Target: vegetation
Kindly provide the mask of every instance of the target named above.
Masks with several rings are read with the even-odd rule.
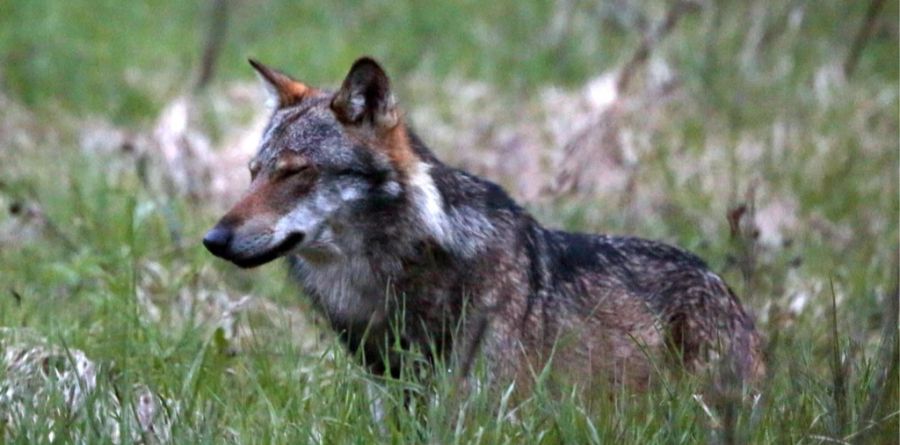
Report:
[[[156,0],[144,2],[17,0],[0,4],[0,202],[0,316],[0,443],[206,442],[283,443],[896,443],[900,418],[897,335],[900,191],[897,1],[691,2],[668,31],[651,40],[632,82],[615,93],[622,107],[611,116],[619,143],[593,175],[620,174],[627,179],[610,187],[541,191],[526,204],[546,224],[575,230],[631,234],[664,240],[694,250],[725,276],[752,311],[767,339],[769,377],[757,388],[728,389],[701,378],[667,379],[646,394],[613,388],[601,396],[540,386],[523,398],[477,390],[457,401],[453,377],[441,371],[427,385],[411,366],[403,379],[374,382],[320,325],[279,264],[243,272],[208,255],[198,241],[220,214],[224,200],[180,187],[153,149],[159,117],[176,98],[188,93],[194,102],[190,126],[219,153],[227,150],[233,127],[249,128],[260,110],[228,98],[253,76],[243,59],[254,56],[318,85],[335,86],[357,55],[371,54],[384,61],[418,130],[440,155],[505,183],[517,196],[516,171],[504,170],[504,134],[543,143],[517,146],[516,156],[533,156],[541,170],[532,180],[551,184],[565,151],[551,123],[582,119],[583,85],[634,60],[635,52],[671,11],[672,2],[654,1],[352,2],[237,1],[204,3]],[[214,5],[228,4],[226,28],[213,82],[199,90],[194,87]],[[375,422],[370,410],[373,393],[380,393],[386,419]]]

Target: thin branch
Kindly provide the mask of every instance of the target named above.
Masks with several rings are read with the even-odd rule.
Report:
[[[213,0],[211,7],[210,24],[203,49],[199,75],[194,88],[195,91],[200,91],[205,88],[214,76],[216,64],[224,42],[227,29],[229,11],[228,4],[228,0]]]
[[[629,60],[624,66],[620,72],[616,81],[617,90],[620,94],[626,91],[637,70],[644,64],[653,50],[674,28],[680,18],[687,12],[695,11],[699,5],[693,1],[679,0],[672,4],[663,21],[652,31],[644,35],[640,45]]]
[[[618,123],[623,107],[613,104],[597,116],[593,117],[593,121],[568,140],[564,147],[559,172],[551,183],[543,191],[556,196],[572,192],[578,187],[579,179],[586,164],[578,157],[582,152],[592,148],[596,151],[616,143]],[[652,51],[664,37],[670,33],[680,18],[687,12],[693,12],[699,8],[699,4],[692,0],[678,0],[673,3],[662,22],[651,31],[645,34],[640,45],[619,72],[616,78],[616,96],[624,95],[637,71],[646,63]],[[669,84],[661,88],[661,93],[668,93],[673,85]]]
[[[847,382],[849,379],[846,374],[847,370],[842,361],[839,331],[837,324],[837,315],[836,298],[834,288],[833,279],[830,283],[831,289],[831,297],[832,309],[831,313],[832,343],[832,394],[835,407],[835,421],[838,435],[842,436],[846,430],[848,423],[847,398]]]
[[[858,31],[844,65],[844,73],[846,78],[850,79],[854,73],[858,64],[860,57],[865,46],[871,37],[875,29],[875,22],[884,4],[884,0],[871,0],[864,20]]]

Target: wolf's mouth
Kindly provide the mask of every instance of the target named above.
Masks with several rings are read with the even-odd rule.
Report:
[[[304,233],[296,232],[289,235],[283,240],[281,244],[270,250],[261,254],[250,257],[239,257],[229,258],[230,261],[242,268],[253,268],[268,263],[290,251],[302,242],[305,237]]]

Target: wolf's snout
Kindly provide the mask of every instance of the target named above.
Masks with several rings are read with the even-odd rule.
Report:
[[[229,229],[217,226],[212,229],[204,236],[203,241],[204,246],[213,254],[220,257],[225,256],[228,251],[231,240],[233,236],[232,231]]]
[[[288,234],[280,241],[275,241],[270,233],[264,233],[249,229],[246,224],[237,229],[233,229],[225,225],[218,225],[209,231],[203,238],[203,244],[210,252],[216,256],[229,261],[243,268],[252,268],[269,262],[287,253],[302,243],[305,237],[304,232],[295,232]]]

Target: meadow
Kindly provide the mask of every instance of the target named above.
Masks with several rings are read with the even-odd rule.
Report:
[[[523,1],[480,2],[224,0],[208,1],[11,0],[0,5],[0,443],[427,443],[466,444],[897,443],[900,436],[900,352],[898,348],[898,270],[900,266],[900,106],[897,1]],[[377,56],[393,77],[399,100],[416,130],[441,158],[499,182],[544,224],[569,230],[637,235],[692,249],[723,275],[752,312],[766,340],[768,375],[757,387],[719,386],[702,377],[666,378],[646,393],[613,387],[600,396],[539,386],[524,398],[478,389],[458,401],[453,376],[439,370],[430,381],[415,372],[416,355],[400,379],[375,379],[358,366],[316,316],[280,262],[244,271],[209,255],[199,241],[250,180],[246,168],[265,118],[264,99],[245,58],[255,57],[314,85],[335,88],[356,56]],[[374,397],[383,402],[387,418],[377,423],[369,410]],[[404,406],[409,393],[423,396]]]

